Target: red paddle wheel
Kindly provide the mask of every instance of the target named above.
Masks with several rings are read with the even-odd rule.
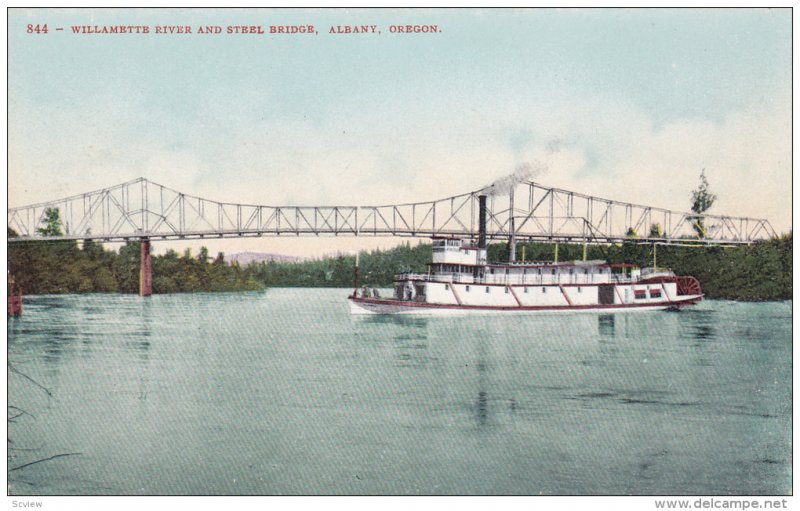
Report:
[[[699,281],[695,278],[691,276],[682,276],[677,278],[677,289],[678,295],[698,295],[702,294],[702,290]]]

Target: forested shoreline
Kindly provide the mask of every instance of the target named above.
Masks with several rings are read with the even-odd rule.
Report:
[[[8,268],[17,287],[25,294],[98,293],[137,293],[139,283],[139,243],[130,242],[116,251],[105,249],[101,244],[88,240],[81,245],[73,241],[8,243]],[[243,266],[226,264],[222,252],[212,259],[204,246],[195,256],[187,249],[181,256],[173,250],[152,257],[153,293],[254,291],[274,287],[352,287],[355,256],[342,255],[298,262],[265,262]],[[792,235],[788,234],[752,245],[735,247],[662,245],[656,247],[656,265],[671,269],[680,275],[691,275],[699,279],[708,298],[747,300],[783,300],[792,298]],[[411,245],[407,243],[389,250],[361,251],[359,266],[359,284],[374,287],[391,287],[394,275],[403,272],[426,272],[431,256],[431,244]],[[619,245],[586,247],[586,259],[602,259],[612,263],[633,263],[644,267],[653,265],[653,245],[632,241]],[[519,243],[517,247],[517,259],[529,261],[553,261],[556,250],[555,245],[547,243]],[[583,259],[584,245],[559,244],[558,259],[562,262]],[[495,262],[508,261],[508,243],[496,243],[489,246],[489,260]]]
[[[139,289],[139,273],[140,247],[138,242],[129,242],[116,251],[106,249],[100,244],[87,239],[81,246],[74,241],[8,243],[8,270],[17,288],[25,295],[39,294],[92,293],[137,293]],[[263,285],[251,279],[236,265],[225,265],[223,253],[212,260],[204,247],[195,257],[188,249],[180,256],[173,250],[169,250],[163,255],[152,256],[153,288],[155,293],[249,291],[264,289]]]

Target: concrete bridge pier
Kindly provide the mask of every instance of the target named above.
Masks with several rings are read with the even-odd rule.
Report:
[[[150,250],[150,240],[146,238],[142,238],[140,241],[140,268],[139,295],[144,297],[152,295],[152,264]]]

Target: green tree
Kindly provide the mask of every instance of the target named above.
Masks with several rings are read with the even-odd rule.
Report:
[[[197,259],[200,263],[205,264],[208,260],[210,256],[209,257],[209,252],[207,248],[205,246],[201,246]]]
[[[118,284],[118,290],[124,293],[138,293],[139,285],[140,247],[138,242],[128,241],[119,249],[119,253],[112,263],[112,272]]]
[[[691,208],[692,212],[698,215],[702,215],[712,207],[718,197],[710,191],[709,184],[705,175],[705,168],[700,173],[700,184],[698,188],[692,192],[692,204]],[[698,238],[705,238],[707,233],[703,216],[694,216],[690,218],[693,228],[697,234]]]
[[[663,236],[663,231],[659,223],[655,223],[651,224],[650,229],[649,236],[653,238],[662,238]]]
[[[47,207],[44,211],[42,222],[44,223],[43,227],[37,228],[37,233],[43,236],[61,236],[63,233],[61,226],[60,212],[58,208]]]
[[[84,253],[89,259],[94,260],[98,260],[102,258],[104,254],[104,250],[102,245],[91,239],[84,240],[82,245],[82,249]],[[86,234],[89,235],[91,234],[90,230],[87,230]]]

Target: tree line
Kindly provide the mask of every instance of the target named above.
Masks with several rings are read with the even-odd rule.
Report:
[[[690,275],[698,278],[708,298],[751,300],[779,300],[792,298],[792,233],[769,240],[735,247],[708,246],[654,245],[632,241],[610,246],[569,244],[535,243],[517,243],[517,260],[522,261],[523,250],[525,261],[552,261],[557,252],[560,262],[583,259],[585,249],[587,259],[601,259],[611,263],[630,263],[645,267],[655,265],[672,269],[677,275]],[[326,287],[349,288],[354,285],[355,255],[341,255],[300,262],[263,262],[242,267],[226,264],[222,252],[212,259],[204,246],[195,257],[188,248],[181,256],[173,250],[152,258],[154,293],[245,291],[277,287]],[[87,293],[94,292],[137,293],[139,283],[139,243],[129,242],[116,251],[108,250],[98,243],[87,239],[80,247],[76,241],[9,243],[8,268],[23,294]],[[359,256],[359,284],[371,287],[392,287],[395,274],[405,272],[425,273],[432,255],[431,244],[411,245],[407,243],[389,250],[362,251]],[[493,243],[488,246],[488,261],[501,262],[508,260],[510,246],[506,243]]]
[[[84,240],[81,247],[76,241],[60,240],[12,243],[8,244],[8,270],[16,288],[24,294],[103,293],[137,293],[139,288],[140,246],[138,242],[128,242],[117,251],[109,250],[93,240]],[[188,248],[180,257],[174,250],[152,257],[153,289],[155,293],[244,291],[263,289],[263,285],[249,277],[238,265],[226,266],[222,252],[212,260],[204,246],[195,257]],[[17,235],[9,230],[9,238]]]

